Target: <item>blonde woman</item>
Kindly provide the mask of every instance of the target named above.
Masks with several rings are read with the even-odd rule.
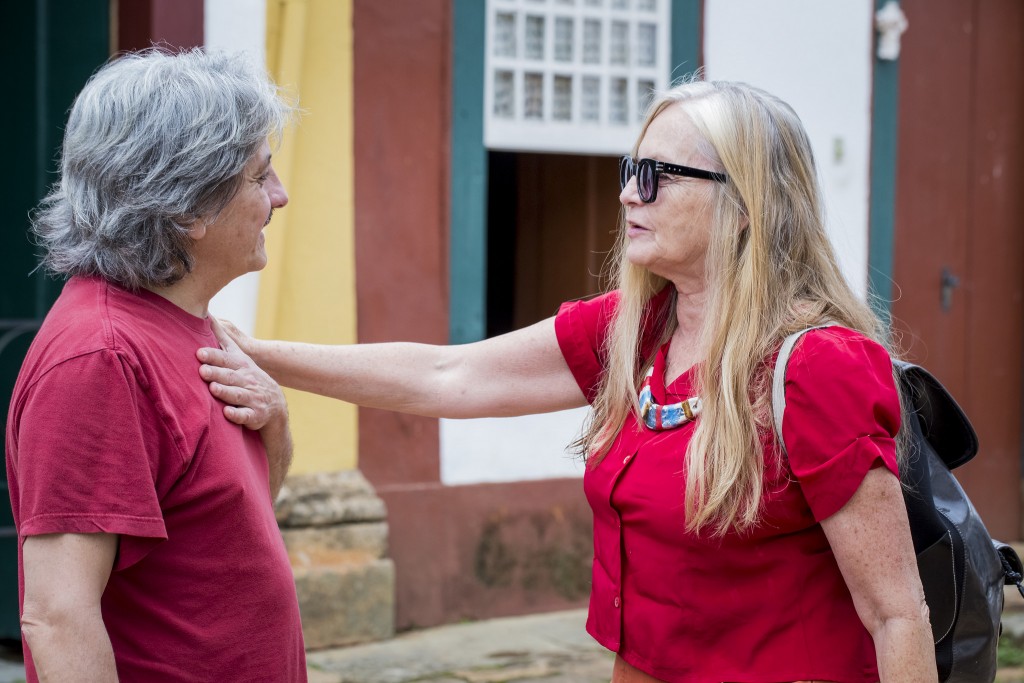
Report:
[[[250,339],[232,331],[242,349],[281,384],[367,406],[452,418],[519,415],[593,405],[593,417],[578,443],[588,461],[583,485],[594,514],[595,559],[587,630],[616,655],[612,682],[935,681],[931,631],[900,488],[895,438],[900,422],[900,404],[880,323],[843,280],[826,235],[811,148],[801,122],[789,106],[763,91],[738,83],[691,82],[672,89],[653,103],[636,146],[620,165],[622,219],[616,290],[588,301],[565,303],[555,317],[512,333],[470,345],[445,347],[400,343],[332,347]],[[233,343],[225,337],[227,351],[201,350],[201,372],[233,420],[244,423],[261,398],[248,390]],[[840,326],[809,332],[797,345],[787,371],[784,456],[771,424],[770,388],[774,357],[787,334],[827,321]]]

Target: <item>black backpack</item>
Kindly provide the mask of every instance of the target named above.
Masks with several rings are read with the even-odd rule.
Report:
[[[951,470],[971,460],[978,451],[977,435],[961,408],[939,381],[921,367],[901,361],[893,361],[900,381],[905,417],[902,429],[908,430],[909,454],[900,474],[918,565],[931,620],[940,683],[976,683],[994,680],[1003,600],[1003,585],[1016,585],[1024,596],[1021,584],[1024,569],[1015,551],[1006,544],[993,540]],[[786,337],[776,362],[773,385],[773,410],[776,433],[780,435],[785,402],[784,387],[786,366],[796,341],[809,329]]]

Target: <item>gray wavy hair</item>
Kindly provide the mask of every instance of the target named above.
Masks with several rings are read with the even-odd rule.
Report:
[[[43,250],[41,265],[53,273],[67,275],[97,275],[131,289],[170,285],[184,277],[194,266],[188,227],[199,218],[214,219],[240,188],[244,166],[268,138],[278,139],[296,110],[262,69],[244,55],[195,50],[174,54],[155,48],[120,56],[99,69],[86,84],[71,109],[63,141],[60,178],[32,215],[32,231]]]

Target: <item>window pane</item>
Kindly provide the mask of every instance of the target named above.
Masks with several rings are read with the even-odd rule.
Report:
[[[657,29],[656,25],[649,23],[638,23],[637,64],[641,66],[655,66],[656,62],[657,34]]]
[[[572,78],[569,76],[555,76],[553,84],[553,97],[552,118],[556,120],[565,121],[571,120],[572,116]]]
[[[582,80],[581,117],[584,121],[597,122],[600,118],[600,78],[593,76],[585,76]]]
[[[583,50],[583,62],[587,64],[597,64],[601,63],[601,21],[593,19],[587,19],[584,23]]]
[[[612,123],[621,124],[626,124],[628,121],[628,103],[627,80],[623,78],[615,78],[610,80],[610,92],[609,119]]]
[[[610,63],[614,65],[627,65],[629,53],[628,48],[628,42],[629,26],[627,22],[621,21],[614,21],[611,25],[611,31],[609,55],[610,55]]]
[[[494,79],[494,116],[499,118],[510,119],[514,118],[515,113],[514,102],[514,75],[512,71],[496,71]]]
[[[527,73],[524,77],[524,117],[527,119],[539,119],[543,118],[543,75],[539,73]]]
[[[516,15],[512,13],[496,13],[495,17],[494,32],[495,30],[493,53],[496,56],[507,57],[515,57],[516,53],[515,26]]]
[[[573,19],[564,17],[558,17],[555,21],[555,35],[554,56],[555,60],[565,62],[572,61],[573,55],[573,37],[574,23]]]
[[[530,59],[539,60],[544,59],[544,42],[545,18],[538,16],[526,16],[526,23],[525,56]]]

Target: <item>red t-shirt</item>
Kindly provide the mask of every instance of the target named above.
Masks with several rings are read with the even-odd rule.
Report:
[[[853,602],[819,522],[839,510],[851,497],[870,468],[881,465],[896,473],[894,437],[899,427],[899,404],[887,353],[879,345],[846,328],[831,328],[807,333],[797,345],[788,367],[783,431],[789,457],[781,466],[778,446],[770,428],[762,434],[766,460],[762,521],[752,532],[715,538],[687,533],[684,528],[685,452],[696,423],[665,431],[650,431],[629,417],[607,456],[584,474],[584,489],[593,511],[595,550],[588,630],[599,642],[639,669],[670,683],[771,682],[805,680],[870,683],[878,679],[873,641],[856,614]],[[587,301],[563,304],[555,320],[560,349],[581,388],[591,401],[604,369],[602,344],[618,298],[615,293]],[[692,377],[688,371],[666,388],[660,366],[651,381],[656,403],[673,403],[689,397]]]
[[[117,557],[102,599],[102,611],[121,681],[264,681],[278,683],[306,680],[304,651],[294,580],[270,500],[266,454],[258,433],[230,423],[198,374],[197,347],[218,345],[207,319],[196,318],[158,295],[144,291],[134,294],[97,278],[72,278],[65,287],[30,348],[14,390],[6,435],[8,482],[19,539],[38,534],[104,532],[120,535]],[[29,681],[37,680],[29,650],[25,653]],[[19,553],[19,591],[24,596],[23,567]]]

